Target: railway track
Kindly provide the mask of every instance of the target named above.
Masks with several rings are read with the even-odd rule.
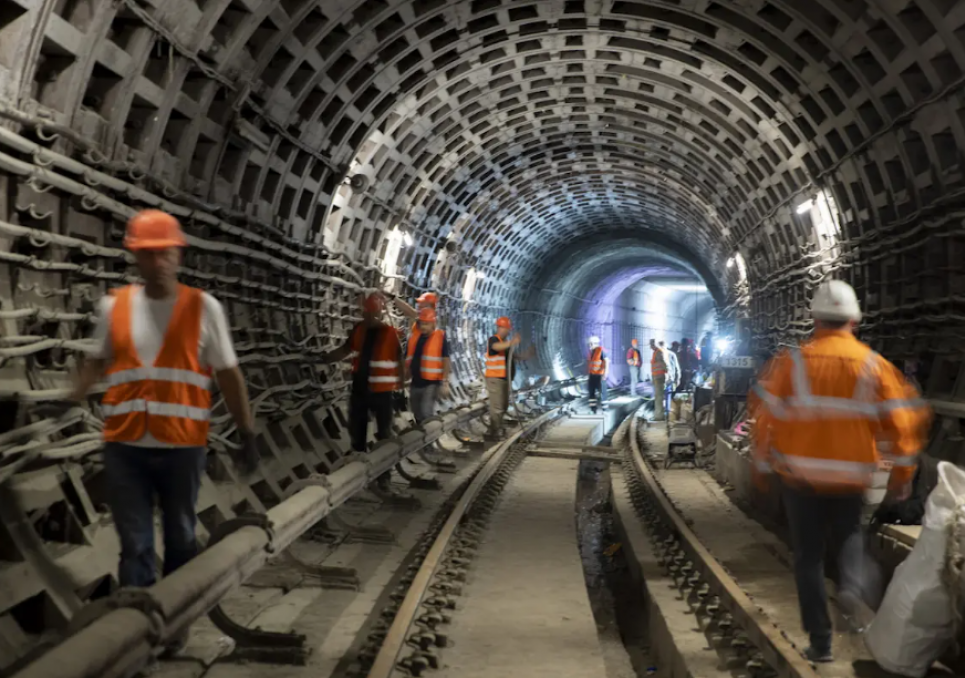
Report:
[[[742,589],[736,580],[703,544],[671,502],[641,449],[639,432],[640,420],[634,415],[630,423],[630,432],[623,462],[623,470],[634,506],[648,533],[659,563],[681,591],[684,599],[691,601],[692,611],[697,617],[704,618],[729,640],[730,647],[743,662],[742,669],[753,675],[787,678],[818,678],[819,674],[785,635]]]
[[[378,646],[369,666],[363,649],[356,675],[381,678],[399,675],[421,675],[431,669],[443,669],[439,675],[472,675],[473,670],[501,672],[489,664],[514,655],[503,636],[499,660],[490,654],[481,667],[476,659],[487,656],[485,644],[493,640],[493,619],[505,612],[505,624],[524,623],[519,617],[526,614],[526,604],[514,599],[522,595],[538,596],[538,583],[517,581],[523,570],[537,570],[527,556],[544,557],[555,548],[570,556],[576,569],[544,575],[565,578],[566,588],[586,597],[572,517],[579,459],[598,461],[605,455],[584,440],[600,424],[600,419],[573,417],[560,408],[540,417],[496,447],[454,505],[414,572],[391,621],[370,633],[370,648]],[[583,615],[588,624],[572,638],[588,647],[597,641],[588,604]],[[540,509],[552,522],[558,515],[565,522],[554,536],[552,526],[526,527],[541,520]],[[516,479],[524,485],[503,500],[499,498]],[[485,564],[475,569],[467,585],[467,567],[474,559]],[[539,529],[542,535],[530,537],[509,532]],[[565,653],[568,645],[557,637],[550,639]],[[466,631],[450,649],[452,635],[460,635],[460,622]],[[540,604],[534,614],[545,615],[544,598],[538,598]],[[558,537],[568,531],[572,544]],[[594,449],[581,457],[579,449]],[[490,586],[499,587],[495,594],[488,590]],[[540,482],[545,491],[537,497]],[[594,668],[603,669],[601,658]],[[506,629],[494,629],[498,637]],[[618,455],[611,455],[613,463],[619,461]],[[536,508],[534,502],[550,503]],[[539,441],[527,445],[526,439]]]

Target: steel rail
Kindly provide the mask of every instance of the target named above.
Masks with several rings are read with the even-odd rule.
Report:
[[[263,567],[272,554],[281,552],[320,520],[401,460],[438,440],[446,432],[451,431],[486,413],[485,402],[477,402],[440,415],[419,429],[412,429],[391,440],[383,441],[368,455],[351,455],[342,467],[326,476],[316,476],[303,482],[306,486],[262,516],[262,522],[242,525],[180,569],[144,591],[144,606],[123,606],[106,613],[72,634],[14,675],[14,678],[126,678],[140,670],[158,650],[218,604],[231,591]],[[570,380],[520,392],[521,396],[562,387],[576,382]]]
[[[673,505],[650,468],[641,451],[637,434],[639,418],[633,415],[631,422],[630,437],[630,459],[632,466],[654,501],[664,527],[686,553],[695,571],[699,572],[710,591],[720,599],[722,605],[760,652],[764,661],[782,678],[821,678],[813,667],[794,647],[770,618],[753,602],[721,564],[702,543]]]
[[[413,579],[368,673],[368,678],[389,678],[397,670],[401,652],[405,647],[423,602],[448,549],[449,543],[465,515],[480,492],[508,456],[513,445],[521,438],[549,421],[559,418],[569,408],[566,404],[548,412],[529,422],[492,450],[481,468],[454,507],[426,555]]]

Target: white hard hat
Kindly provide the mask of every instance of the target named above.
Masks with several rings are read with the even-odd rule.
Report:
[[[814,319],[833,321],[860,321],[862,316],[857,296],[854,290],[848,283],[838,280],[831,280],[821,284],[814,294],[811,305],[811,314]]]
[[[591,336],[589,339],[589,344],[592,346],[596,346],[600,345],[601,339],[597,336]]]

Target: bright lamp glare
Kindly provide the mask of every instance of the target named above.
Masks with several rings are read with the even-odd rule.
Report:
[[[802,203],[797,207],[796,212],[798,215],[802,215],[806,214],[810,212],[814,205],[814,201],[812,199],[808,199]]]
[[[403,232],[403,238],[405,242],[406,246],[412,246],[413,242],[413,240],[411,236],[408,232]]]
[[[715,341],[716,348],[719,352],[723,352],[727,350],[731,342],[731,339],[722,338]]]
[[[726,267],[729,269],[733,267],[734,263],[734,258],[732,257],[728,259],[726,263]]]

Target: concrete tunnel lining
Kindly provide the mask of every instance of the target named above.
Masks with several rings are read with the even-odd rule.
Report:
[[[632,279],[627,271],[671,264],[704,280],[723,319],[746,318],[762,353],[798,340],[808,331],[807,304],[813,287],[830,275],[855,285],[867,312],[861,336],[890,358],[917,360],[927,395],[953,405],[941,415],[954,421],[965,382],[962,256],[965,47],[965,4],[951,0],[895,0],[886,6],[861,0],[564,0],[523,2],[503,0],[121,0],[0,0],[0,309],[3,415],[13,428],[31,421],[33,404],[62,392],[90,327],[95,299],[134,273],[119,248],[128,211],[157,202],[176,211],[196,244],[185,256],[185,282],[205,287],[226,304],[267,447],[280,465],[238,498],[207,497],[201,522],[272,503],[287,480],[336,465],[345,454],[342,371],[314,366],[313,357],[339,343],[354,323],[359,291],[389,284],[383,270],[390,233],[400,228],[413,239],[397,250],[397,290],[408,297],[430,288],[440,291],[454,344],[454,389],[457,403],[473,399],[481,345],[496,315],[512,314],[530,338],[552,336],[533,371],[551,369],[556,353],[575,364],[592,317],[582,301],[539,291],[559,288],[578,298]],[[561,278],[561,264],[589,242],[603,243],[594,264]],[[96,467],[78,459],[74,492],[97,500]],[[85,543],[99,543],[86,502],[77,524]],[[51,434],[51,442],[68,449],[84,431]],[[955,456],[955,444],[938,437],[932,453]],[[462,297],[469,274],[483,273],[470,300]],[[91,560],[89,571],[110,572],[107,557]],[[369,177],[363,191],[350,187],[355,174]],[[70,498],[53,493],[50,505],[66,506]],[[52,463],[36,477],[57,475]]]

